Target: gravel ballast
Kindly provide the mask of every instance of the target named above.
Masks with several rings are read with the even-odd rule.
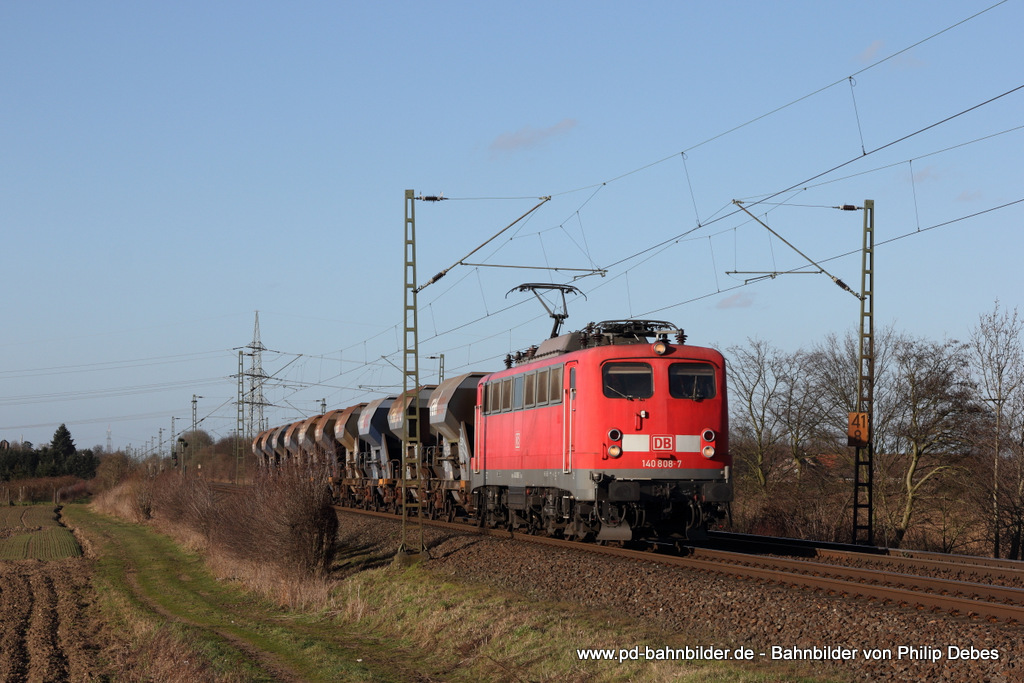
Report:
[[[750,648],[756,668],[768,672],[794,659],[810,660],[823,674],[864,681],[1023,681],[1024,673],[1024,628],[1018,625],[993,623],[747,580],[516,541],[426,527],[424,536],[430,551],[429,569],[542,599],[566,601],[635,618],[649,628],[671,635],[693,634],[691,648]],[[375,547],[377,552],[393,552],[398,546],[399,522],[342,512],[339,533],[343,543]],[[627,647],[665,647],[665,643],[623,643]],[[868,659],[867,654],[873,651],[883,659]]]

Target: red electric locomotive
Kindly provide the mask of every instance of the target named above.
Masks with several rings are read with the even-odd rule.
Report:
[[[662,321],[624,320],[592,324],[583,330],[555,337],[518,359],[516,366],[484,377],[477,388],[475,445],[467,479],[479,519],[488,525],[527,529],[536,533],[605,540],[702,538],[726,513],[732,494],[725,360],[716,350],[686,345],[684,332]]]
[[[573,538],[604,540],[699,539],[726,514],[732,497],[731,462],[728,447],[725,360],[716,350],[685,345],[685,335],[672,325],[661,321],[627,320],[592,324],[580,331],[554,337],[507,362],[508,369],[491,374],[471,373],[447,380],[436,388],[422,387],[412,394],[422,405],[423,450],[421,511],[432,517],[469,516],[479,523]],[[389,406],[409,400],[391,397],[263,432],[252,447],[265,467],[288,462],[325,463],[340,503],[365,507],[401,510],[400,448],[402,420],[388,418]],[[332,417],[335,422],[332,435],[317,427],[315,438],[298,438],[312,424],[322,425]]]

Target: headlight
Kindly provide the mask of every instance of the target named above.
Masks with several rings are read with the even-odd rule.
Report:
[[[709,445],[710,446],[705,446],[702,450],[702,454],[706,459],[710,459],[715,455],[715,451],[714,447]]]
[[[614,429],[609,430],[608,435],[608,439],[611,441],[615,441],[617,442],[622,440],[623,435],[621,430],[613,428]]]
[[[622,454],[622,448],[617,445],[613,445],[608,448],[608,453],[609,457],[614,458],[619,458]]]
[[[664,355],[669,352],[669,347],[668,343],[663,340],[660,340],[653,344],[652,349],[655,354],[660,356]]]
[[[702,433],[702,439],[708,442],[712,442],[715,440],[716,436],[715,432],[710,429],[705,429]]]

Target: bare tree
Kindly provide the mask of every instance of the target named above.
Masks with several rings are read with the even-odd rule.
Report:
[[[802,479],[804,466],[808,458],[816,454],[817,446],[821,445],[822,427],[829,417],[824,399],[825,389],[807,369],[814,356],[802,350],[786,355],[778,355],[774,365],[779,387],[775,401],[768,407],[773,413],[798,481]]]
[[[837,453],[846,448],[847,434],[847,414],[857,409],[857,385],[860,369],[858,331],[852,330],[842,337],[832,334],[827,335],[822,343],[816,344],[808,355],[805,370],[813,379],[822,415],[821,427],[824,433],[830,435]],[[892,354],[902,337],[890,326],[875,333],[874,351],[875,356],[874,408],[871,424],[877,451],[885,450],[891,440],[893,412],[900,399],[894,394]]]
[[[991,502],[992,515],[990,520],[994,557],[1000,557],[1001,526],[1008,525],[1011,541],[1011,557],[1019,557],[1024,533],[1024,463],[1020,457],[1021,449],[1012,447],[1024,441],[1021,389],[1024,384],[1024,351],[1021,340],[1024,323],[1019,317],[1016,308],[1012,311],[1001,310],[997,299],[992,313],[979,315],[979,324],[971,332],[970,346],[975,363],[974,369],[982,399],[991,404],[994,414],[994,430],[990,438],[986,439],[991,446],[992,478],[984,487],[988,492]],[[1010,471],[1006,473],[1004,465],[1007,456],[1003,449],[1010,445]]]
[[[847,446],[847,415],[857,409],[857,387],[861,364],[859,358],[859,332],[851,329],[844,335],[828,334],[821,343],[814,345],[808,357],[807,372],[811,374],[820,400],[822,419],[818,429],[824,448],[831,448],[830,452],[839,455],[844,463],[848,495],[845,499],[849,507],[853,501],[853,449]],[[903,339],[890,325],[875,332],[873,345],[875,357],[874,369],[873,412],[871,422],[875,466],[872,486],[873,492],[875,528],[881,530],[886,527],[882,520],[893,504],[889,497],[900,494],[888,485],[886,461],[888,454],[896,453],[898,446],[894,438],[899,409],[903,401],[897,390],[894,354]],[[853,521],[852,510],[848,507],[833,513],[846,520],[847,530]]]
[[[968,374],[967,345],[955,341],[937,342],[903,337],[894,350],[894,391],[900,398],[894,417],[892,448],[880,462],[883,478],[893,485],[894,505],[890,510],[892,538],[888,543],[898,548],[911,525],[916,510],[934,494],[944,478],[953,473],[955,467],[971,453],[978,423],[984,412],[974,400],[974,386]]]
[[[1001,518],[1009,533],[1009,548],[1006,555],[1013,559],[1024,559],[1024,390],[1017,390],[1003,406],[1000,426],[1006,438],[1000,440],[999,459],[993,459],[993,467],[995,462],[1006,463],[1010,472],[998,478],[999,500],[1003,500],[1003,507],[1000,511]],[[992,481],[998,479],[994,475]]]
[[[856,334],[830,336],[807,352],[784,353],[763,340],[751,339],[746,346],[730,347],[732,452],[736,460],[739,486],[737,500],[742,502],[740,524],[748,530],[823,538],[843,535],[853,491],[848,478],[851,465],[845,437],[846,413],[854,409],[859,368]],[[876,335],[873,434],[875,446],[875,523],[885,541],[898,547],[910,531],[915,543],[934,548],[964,547],[977,539],[970,531],[978,526],[972,514],[964,515],[964,480],[978,470],[976,443],[987,418],[970,377],[967,346],[954,341],[935,342],[897,334],[889,327]],[[1024,502],[1024,458],[1021,462],[1021,498]],[[806,467],[812,460],[821,466]]]
[[[747,347],[734,346],[727,349],[730,356],[730,406],[732,413],[730,420],[730,448],[733,456],[739,460],[744,474],[762,491],[767,489],[772,470],[778,466],[778,454],[782,436],[776,404],[782,391],[782,380],[780,376],[781,352],[764,340],[748,339]]]

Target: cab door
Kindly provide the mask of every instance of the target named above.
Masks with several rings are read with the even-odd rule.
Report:
[[[563,448],[562,459],[563,473],[570,473],[572,469],[572,461],[575,448],[576,432],[577,364],[576,360],[565,363],[563,370],[564,389],[563,394]]]
[[[488,421],[486,414],[495,404],[493,383],[481,383],[478,387],[478,395],[474,409],[475,441],[470,460],[471,471],[473,475],[480,475],[481,471],[485,467],[484,458],[487,451],[487,443]],[[479,476],[470,478],[479,480]],[[475,480],[472,485],[477,485]]]

